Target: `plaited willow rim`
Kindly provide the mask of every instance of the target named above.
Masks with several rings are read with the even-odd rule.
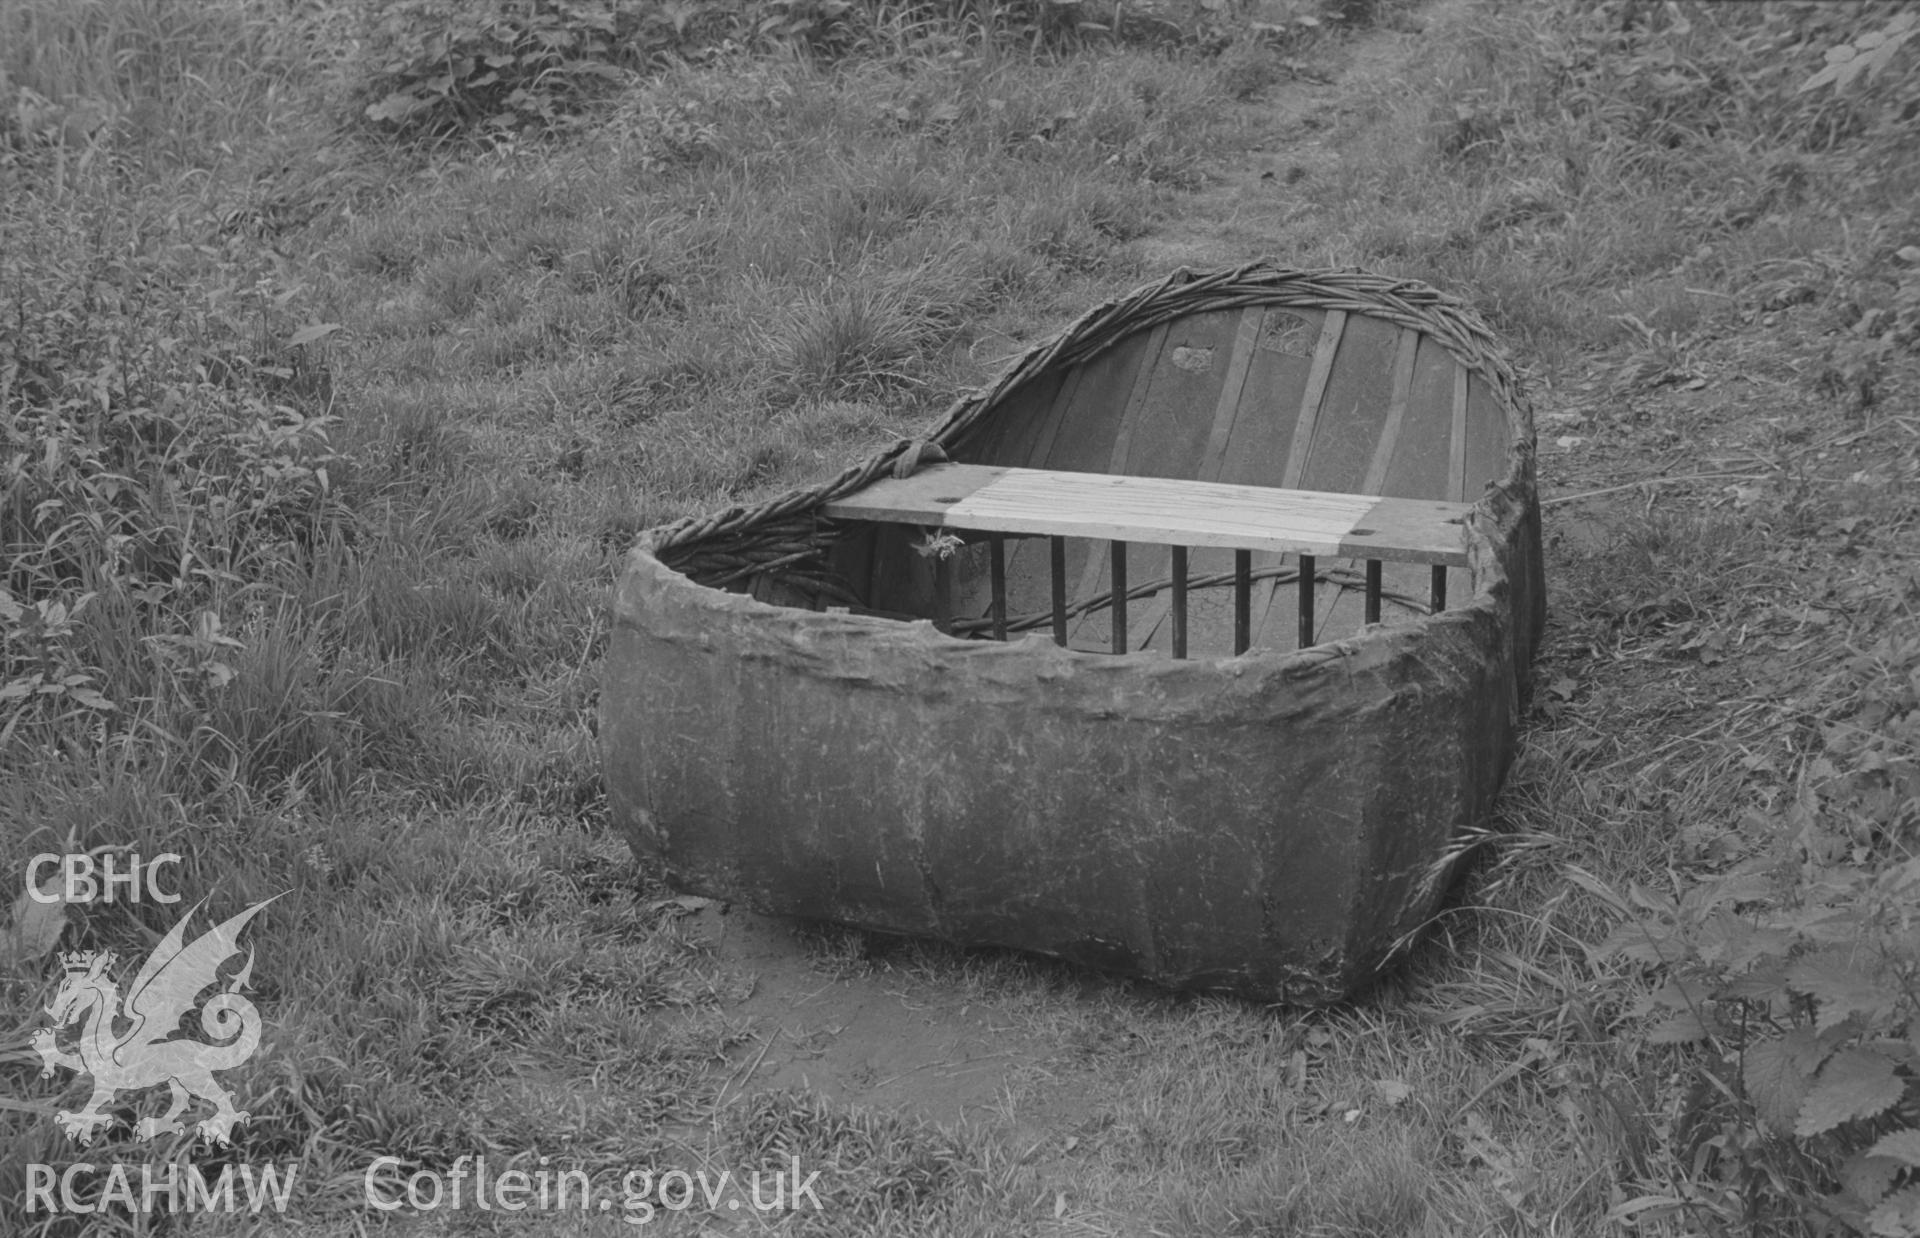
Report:
[[[781,569],[819,590],[834,592],[831,581],[806,579],[802,565],[823,549],[817,507],[891,474],[903,456],[919,454],[927,442],[947,449],[1012,392],[1052,371],[1081,364],[1132,335],[1192,314],[1258,306],[1339,310],[1366,315],[1425,333],[1442,344],[1456,360],[1485,379],[1504,408],[1528,409],[1507,353],[1489,326],[1466,303],[1423,282],[1390,278],[1354,268],[1311,270],[1288,268],[1264,259],[1233,268],[1204,273],[1182,268],[1162,280],[1095,306],[1048,340],[1017,356],[991,385],[958,397],[925,440],[903,439],[817,485],[793,489],[762,502],[682,519],[647,531],[642,542],[663,563],[711,586]]]

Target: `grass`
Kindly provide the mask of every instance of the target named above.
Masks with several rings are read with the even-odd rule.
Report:
[[[251,5],[47,4],[0,2],[0,94],[36,102],[0,128],[0,324],[0,827],[8,882],[37,851],[180,852],[180,893],[226,913],[282,893],[250,931],[266,1045],[225,1080],[253,1113],[229,1159],[299,1163],[298,1218],[318,1229],[563,1226],[535,1215],[412,1219],[363,1207],[361,1173],[375,1155],[445,1172],[464,1154],[579,1166],[605,1192],[633,1166],[746,1173],[803,1158],[832,1207],[785,1214],[785,1231],[878,1234],[1812,1233],[1891,1115],[1798,1139],[1770,1129],[1742,1065],[1750,1041],[1659,1033],[1660,969],[1619,951],[1617,927],[1742,868],[1892,871],[1911,854],[1915,700],[1914,385],[1913,164],[1897,157],[1912,56],[1863,89],[1794,93],[1828,48],[1880,23],[1882,9],[1621,11],[1476,3],[1383,7],[1372,40],[1426,22],[1390,73],[1351,75],[1307,148],[1266,115],[1303,57],[1338,61],[1355,37],[1312,34],[1299,4],[1262,40],[1203,8],[1167,17],[1200,36],[1175,47],[1071,37],[1023,11],[864,6],[839,27],[816,15],[814,56],[750,43],[658,64],[540,137],[409,146],[359,120],[352,11],[319,4],[277,24]],[[998,1114],[956,1124],[739,1084],[761,1043],[728,1009],[730,977],[606,825],[592,722],[617,556],[640,529],[813,478],[924,424],[954,390],[1093,301],[1155,274],[1154,238],[1235,226],[1300,264],[1353,262],[1460,291],[1518,343],[1540,400],[1553,620],[1523,754],[1470,873],[1401,970],[1347,1008],[1284,1012],[1094,980],[1042,961],[829,933],[813,946],[820,970],[980,1008],[1057,1053],[1009,1082]],[[81,1159],[44,1114],[81,1099],[25,1048],[52,988],[45,962],[7,949],[0,1197],[19,1216],[24,1165]],[[60,945],[145,956],[177,907],[74,905]],[[1214,178],[1278,143],[1304,170],[1255,201]],[[185,1156],[186,1140],[137,1145],[123,1124],[84,1159],[136,1163]],[[137,1213],[47,1220],[42,1232],[144,1232]]]

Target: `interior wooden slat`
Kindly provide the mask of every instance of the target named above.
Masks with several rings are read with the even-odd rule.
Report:
[[[1396,351],[1391,395],[1385,422],[1360,491],[1367,494],[1382,494],[1399,440],[1411,393],[1415,362],[1422,333],[1412,328],[1402,328]]]
[[[998,423],[978,442],[963,440],[955,459],[1038,464],[1038,471],[1159,478],[1183,485],[1210,481],[1340,495],[1438,496],[1463,505],[1505,469],[1506,418],[1490,388],[1433,339],[1415,329],[1336,311],[1258,306],[1216,311],[1154,329],[1016,394],[1022,415]],[[873,580],[875,607],[908,611],[932,602],[942,574],[953,596],[953,613],[988,633],[994,608],[992,557],[987,538],[942,510],[843,539],[834,564],[854,581]],[[1158,545],[1121,519],[1099,531],[1067,532],[1067,602],[1105,594],[1111,578],[1110,540],[1129,542],[1125,577],[1138,586],[1170,578],[1172,542],[1187,542],[1190,581],[1232,571],[1235,543],[1159,527],[1193,505],[1183,492],[1168,510],[1148,505]],[[1333,578],[1321,581],[1315,597],[1317,639],[1336,640],[1358,631],[1365,618],[1365,552],[1322,540],[1306,549]],[[1052,601],[1045,539],[1003,528],[1008,617],[1044,615]],[[1233,589],[1220,585],[1189,592],[1186,630],[1189,657],[1231,654]],[[1293,582],[1254,581],[1253,648],[1292,649],[1299,623]],[[1163,588],[1128,605],[1129,648],[1171,649],[1171,589]],[[1384,590],[1424,601],[1430,586],[1428,560],[1404,564],[1384,555]],[[961,529],[969,541],[940,568],[914,550],[920,523]],[[1072,645],[1110,650],[1112,613],[1105,607],[1069,621]],[[1273,571],[1301,553],[1255,543],[1254,570]],[[1414,610],[1388,599],[1381,614],[1387,624],[1417,619]]]
[[[1347,319],[1312,429],[1312,439],[1300,473],[1280,483],[1294,488],[1361,494],[1392,406],[1396,361],[1403,329],[1384,320],[1356,315]]]
[[[1188,470],[1188,445],[1139,440],[1124,472],[1155,476],[1188,476],[1205,481],[1218,480],[1244,406],[1256,403],[1246,399],[1248,378],[1258,357],[1268,311],[1261,307],[1248,307],[1235,314],[1230,343],[1204,444],[1199,446],[1198,465]],[[1158,639],[1171,611],[1171,598],[1164,590],[1143,602],[1131,627],[1134,649],[1147,649]],[[1153,548],[1141,547],[1150,564],[1140,579],[1172,578],[1171,555]],[[1168,423],[1179,425],[1193,423],[1195,419],[1178,417],[1176,410],[1169,410]],[[1261,409],[1249,408],[1248,417],[1259,417]],[[1137,560],[1130,560],[1129,566],[1138,569]]]
[[[1409,408],[1420,412],[1404,421],[1381,490],[1382,494],[1400,496],[1453,497],[1448,487],[1450,421],[1441,412],[1449,407],[1457,362],[1439,341],[1429,336],[1419,342],[1409,397]]]
[[[1505,459],[1509,441],[1509,429],[1505,413],[1483,380],[1477,375],[1472,375],[1468,385],[1467,440],[1463,470],[1465,483],[1464,500],[1477,500],[1488,483],[1496,480],[1505,473]]]
[[[1223,417],[1230,428],[1245,389],[1246,378],[1258,339],[1263,310],[1254,308],[1194,314],[1171,327],[1158,348],[1148,387],[1129,402],[1107,472],[1133,475],[1210,480],[1206,459]],[[1167,611],[1167,599],[1156,597],[1140,603],[1129,625],[1133,647],[1142,649],[1151,641]],[[1164,547],[1138,546],[1127,557],[1131,579],[1143,581],[1165,578],[1171,567]],[[1089,556],[1080,588],[1082,596],[1102,594],[1111,588],[1106,555]],[[1099,615],[1088,615],[1082,625],[1101,622]],[[1196,415],[1203,408],[1212,412],[1207,418]]]
[[[1316,347],[1310,375],[1300,408],[1299,422],[1290,445],[1289,454],[1279,482],[1283,488],[1294,488],[1305,475],[1322,406],[1348,316],[1344,311],[1334,310],[1327,313]]]
[[[1220,480],[1228,448],[1240,418],[1247,379],[1259,350],[1258,345],[1266,320],[1266,310],[1248,307],[1241,314],[1226,372],[1210,425],[1207,442],[1195,476],[1202,480]]]
[[[1214,480],[1269,486],[1280,484],[1312,374],[1317,342],[1325,329],[1326,310],[1272,306],[1264,312],[1237,413]],[[1189,607],[1190,654],[1196,658],[1231,655],[1232,590],[1216,588],[1192,591]],[[1190,572],[1195,578],[1232,571],[1232,552],[1198,547],[1189,556]],[[1263,581],[1255,586],[1264,592],[1269,590]],[[1263,556],[1270,566],[1275,556]]]
[[[1047,448],[1060,423],[1054,411],[1059,400],[1070,400],[1086,372],[1086,367],[1073,367],[1044,373],[1007,396],[1000,416],[981,419],[970,433],[949,449],[954,459],[976,463],[995,461],[1028,461]],[[953,566],[954,607],[957,617],[974,617],[985,613],[991,604],[991,581],[985,556],[961,552]],[[873,595],[877,600],[886,590],[887,582],[875,579]]]
[[[1338,356],[1346,334],[1349,316],[1344,311],[1332,310],[1325,315],[1315,347],[1308,379],[1301,400],[1298,418],[1290,442],[1286,463],[1281,471],[1279,486],[1286,488],[1299,487],[1311,466],[1322,412]],[[1275,612],[1279,592],[1278,581],[1269,579],[1256,587],[1253,600],[1253,623],[1257,643],[1267,639],[1265,635],[1270,619],[1277,619]],[[1291,647],[1292,635],[1275,633],[1275,639],[1287,642],[1277,647]],[[1280,560],[1264,556],[1257,565],[1264,567],[1276,564]],[[1280,607],[1289,613],[1291,608]]]
[[[1051,408],[1036,414],[1045,426],[1027,455],[1008,457],[1038,467],[1097,470],[1105,467],[1110,457],[1112,435],[1112,409],[1127,399],[1144,364],[1141,348],[1116,348],[1073,368]],[[1007,586],[1009,611],[1015,615],[1041,612],[1050,606],[1049,556],[1044,545],[1020,539],[1007,546]],[[1086,546],[1070,545],[1067,581],[1074,581],[1086,556]],[[982,614],[988,602],[984,580],[967,600],[973,614]]]
[[[1171,327],[1163,323],[1150,332],[1124,411],[1114,434],[1113,444],[1103,471],[1110,474],[1128,473],[1134,434],[1147,414],[1155,388],[1160,385],[1165,371],[1162,361]],[[1077,589],[1072,592],[1077,599],[1105,591],[1104,581],[1108,578],[1109,555],[1102,553],[1086,553]],[[1097,622],[1100,616],[1091,613],[1081,616],[1077,624],[1070,625],[1070,642],[1083,636],[1083,629]]]
[[[980,419],[961,442],[949,451],[953,458],[978,463],[1034,460],[1058,427],[1052,412],[1060,399],[1070,399],[1084,372],[1084,367],[1072,367],[1065,370],[1044,373],[1005,398],[1002,415]]]

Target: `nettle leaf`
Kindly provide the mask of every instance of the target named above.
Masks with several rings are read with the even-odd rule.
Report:
[[[1761,1042],[1747,1047],[1742,1066],[1742,1082],[1758,1116],[1777,1133],[1785,1134],[1792,1130],[1809,1088],[1811,1071],[1802,1067],[1801,1054],[1791,1040],[1806,1029],[1796,1029],[1781,1039]],[[1811,1043],[1812,1037],[1809,1032],[1805,1038]]]
[[[1671,975],[1656,989],[1643,995],[1636,1006],[1635,1013],[1643,1015],[1665,1011],[1678,1013],[1696,1011],[1712,996],[1702,983]]]
[[[1818,1026],[1823,1029],[1834,1026],[1854,1014],[1861,1014],[1871,1022],[1891,1011],[1898,999],[1898,992],[1882,984],[1876,974],[1859,966],[1855,951],[1827,950],[1802,958],[1788,968],[1787,979],[1795,990],[1813,997],[1818,1001]]]
[[[1904,894],[1920,884],[1920,857],[1916,857],[1882,872],[1875,881],[1877,891],[1890,895]],[[4,605],[4,595],[0,592],[0,605]],[[1920,675],[1920,669],[1916,669],[1916,675]]]
[[[1845,1191],[1861,1204],[1869,1207],[1880,1201],[1892,1187],[1903,1167],[1898,1161],[1868,1153],[1851,1155],[1840,1167],[1838,1176]]]
[[[1920,1229],[1920,1186],[1908,1186],[1888,1196],[1872,1209],[1867,1218],[1870,1233],[1881,1238],[1908,1238]]]
[[[1883,1136],[1865,1154],[1870,1157],[1890,1159],[1912,1167],[1920,1167],[1920,1130],[1904,1129]]]
[[[1792,935],[1781,929],[1756,926],[1748,920],[1722,908],[1712,911],[1699,926],[1693,937],[1695,952],[1702,961],[1712,966],[1736,972],[1746,970],[1758,960],[1773,958],[1783,960],[1793,947]]]
[[[1786,968],[1776,959],[1770,959],[1734,978],[1721,988],[1720,993],[1724,998],[1772,1003],[1787,998],[1792,991],[1787,980]]]
[[[1837,1052],[1821,1070],[1816,1083],[1802,1104],[1793,1132],[1803,1138],[1821,1134],[1851,1120],[1875,1116],[1900,1101],[1905,1084],[1895,1073],[1895,1064],[1884,1055],[1870,1050],[1854,1048]]]
[[[1674,963],[1684,960],[1690,952],[1689,945],[1675,933],[1671,926],[1650,921],[1628,921],[1616,925],[1599,947],[1601,957],[1620,957],[1644,964]]]
[[[1679,915],[1679,904],[1671,897],[1651,891],[1637,883],[1629,883],[1628,896],[1630,902],[1643,910],[1654,913],[1670,920],[1677,919]]]
[[[288,340],[289,346],[297,347],[312,343],[341,329],[342,323],[311,323],[296,331]]]
[[[1714,1031],[1693,1011],[1687,1011],[1653,1026],[1647,1033],[1649,1043],[1666,1044],[1692,1043],[1710,1038]]]
[[[1699,915],[1719,907],[1770,900],[1776,893],[1776,882],[1767,874],[1752,872],[1740,873],[1736,872],[1706,881],[1688,891],[1681,901],[1682,914]]]
[[[1841,945],[1858,942],[1864,931],[1861,912],[1850,908],[1818,907],[1809,906],[1781,919],[1808,942],[1832,945]],[[1834,895],[1833,898],[1851,896],[1850,890],[1847,895]]]
[[[406,90],[399,90],[390,94],[384,99],[367,107],[364,112],[368,119],[377,122],[400,122],[427,106],[425,102]]]

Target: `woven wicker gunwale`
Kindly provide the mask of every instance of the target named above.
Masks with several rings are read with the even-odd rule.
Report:
[[[640,856],[661,862],[676,885],[783,914],[1048,953],[1177,986],[1227,990],[1266,1000],[1333,1001],[1365,982],[1429,912],[1445,883],[1455,840],[1484,821],[1513,751],[1513,731],[1544,612],[1531,414],[1510,362],[1491,330],[1461,302],[1426,285],[1352,271],[1299,271],[1260,262],[1204,275],[1185,270],[1097,307],[1013,362],[991,386],[958,399],[924,440],[902,440],[820,484],[648,531],[629,557],[620,587],[603,701],[602,738],[614,815]],[[1231,340],[1234,324],[1271,325],[1293,311],[1341,350],[1340,321],[1404,363],[1391,381],[1395,405],[1408,405],[1408,374],[1445,360],[1500,441],[1476,458],[1485,482],[1467,522],[1467,593],[1444,612],[1300,648],[1174,661],[1158,653],[1100,654],[1058,647],[1041,636],[1005,643],[958,639],[920,623],[824,609],[863,600],[845,572],[846,527],[818,512],[936,448],[964,461],[1017,434],[1007,409],[1055,419],[1045,393],[1143,346],[1160,351],[1135,363],[1143,374],[1174,338]],[[1169,364],[1218,369],[1225,344],[1173,350]],[[1354,409],[1390,385],[1385,373],[1353,377]],[[1460,479],[1461,395],[1455,402],[1454,486]],[[1305,416],[1303,458],[1320,443]],[[1344,422],[1319,427],[1332,443]]]

